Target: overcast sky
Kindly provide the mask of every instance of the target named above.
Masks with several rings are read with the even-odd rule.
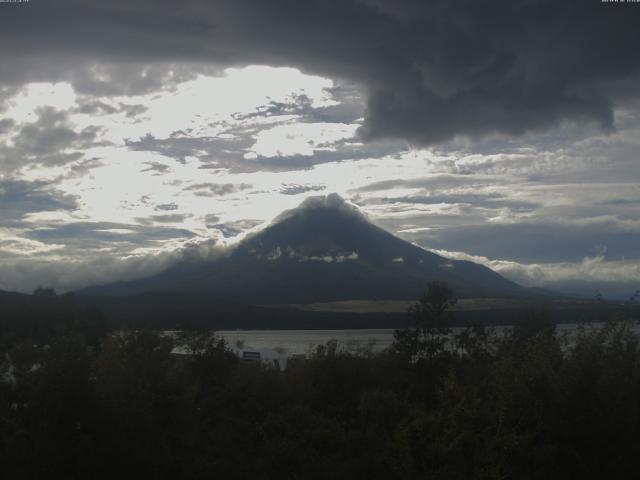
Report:
[[[39,283],[62,290],[154,273],[188,254],[208,256],[311,196],[336,192],[361,208],[374,222],[408,240],[446,256],[482,262],[519,283],[573,291],[629,294],[640,286],[640,3],[609,3],[598,0],[553,1],[403,0],[200,0],[164,1],[24,0],[20,3],[0,3],[0,289],[30,291]]]

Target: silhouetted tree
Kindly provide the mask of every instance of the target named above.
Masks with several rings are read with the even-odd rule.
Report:
[[[408,314],[410,321],[410,327],[403,329],[399,329],[394,332],[394,349],[412,361],[434,358],[444,352],[451,330],[452,316],[450,310],[457,302],[454,292],[446,282],[431,282],[426,291],[417,303],[408,308]]]

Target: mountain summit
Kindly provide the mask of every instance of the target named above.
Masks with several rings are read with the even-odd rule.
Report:
[[[222,299],[254,304],[304,303],[356,299],[416,299],[429,283],[436,280],[448,282],[459,296],[477,297],[526,295],[526,290],[486,267],[470,262],[447,259],[409,243],[370,223],[359,210],[336,194],[322,197],[310,197],[297,208],[283,213],[269,227],[241,242],[229,255],[211,262],[193,263],[183,262],[151,278],[87,289],[85,293],[113,295],[126,295],[154,291],[166,291],[214,296]]]

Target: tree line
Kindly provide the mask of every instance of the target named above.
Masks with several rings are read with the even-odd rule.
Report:
[[[350,354],[334,342],[316,347],[305,361],[292,362],[285,372],[237,359],[222,339],[206,331],[189,331],[176,338],[148,329],[109,331],[98,311],[78,308],[71,299],[43,289],[11,314],[24,317],[24,323],[0,319],[0,459],[4,478],[111,478],[121,476],[144,478],[289,478],[452,479],[623,478],[640,467],[640,350],[635,330],[638,311],[629,307],[598,328],[582,327],[570,336],[560,334],[542,312],[529,312],[514,321],[514,328],[501,334],[481,325],[455,332],[450,329],[454,293],[444,284],[434,283],[409,311],[407,327],[396,331],[393,346],[380,354],[365,348]],[[190,355],[175,354],[176,345],[186,345]]]

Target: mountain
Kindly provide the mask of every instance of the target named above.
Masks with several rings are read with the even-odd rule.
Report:
[[[508,280],[486,267],[470,262],[447,259],[407,242],[372,224],[353,206],[333,194],[325,197],[311,197],[296,209],[284,213],[270,226],[242,242],[226,256],[210,262],[184,261],[153,277],[86,289],[79,293],[105,295],[130,295],[156,291],[204,295],[222,300],[253,304],[280,304],[362,299],[417,299],[431,280],[447,281],[458,295],[468,297],[529,296],[528,290]]]

